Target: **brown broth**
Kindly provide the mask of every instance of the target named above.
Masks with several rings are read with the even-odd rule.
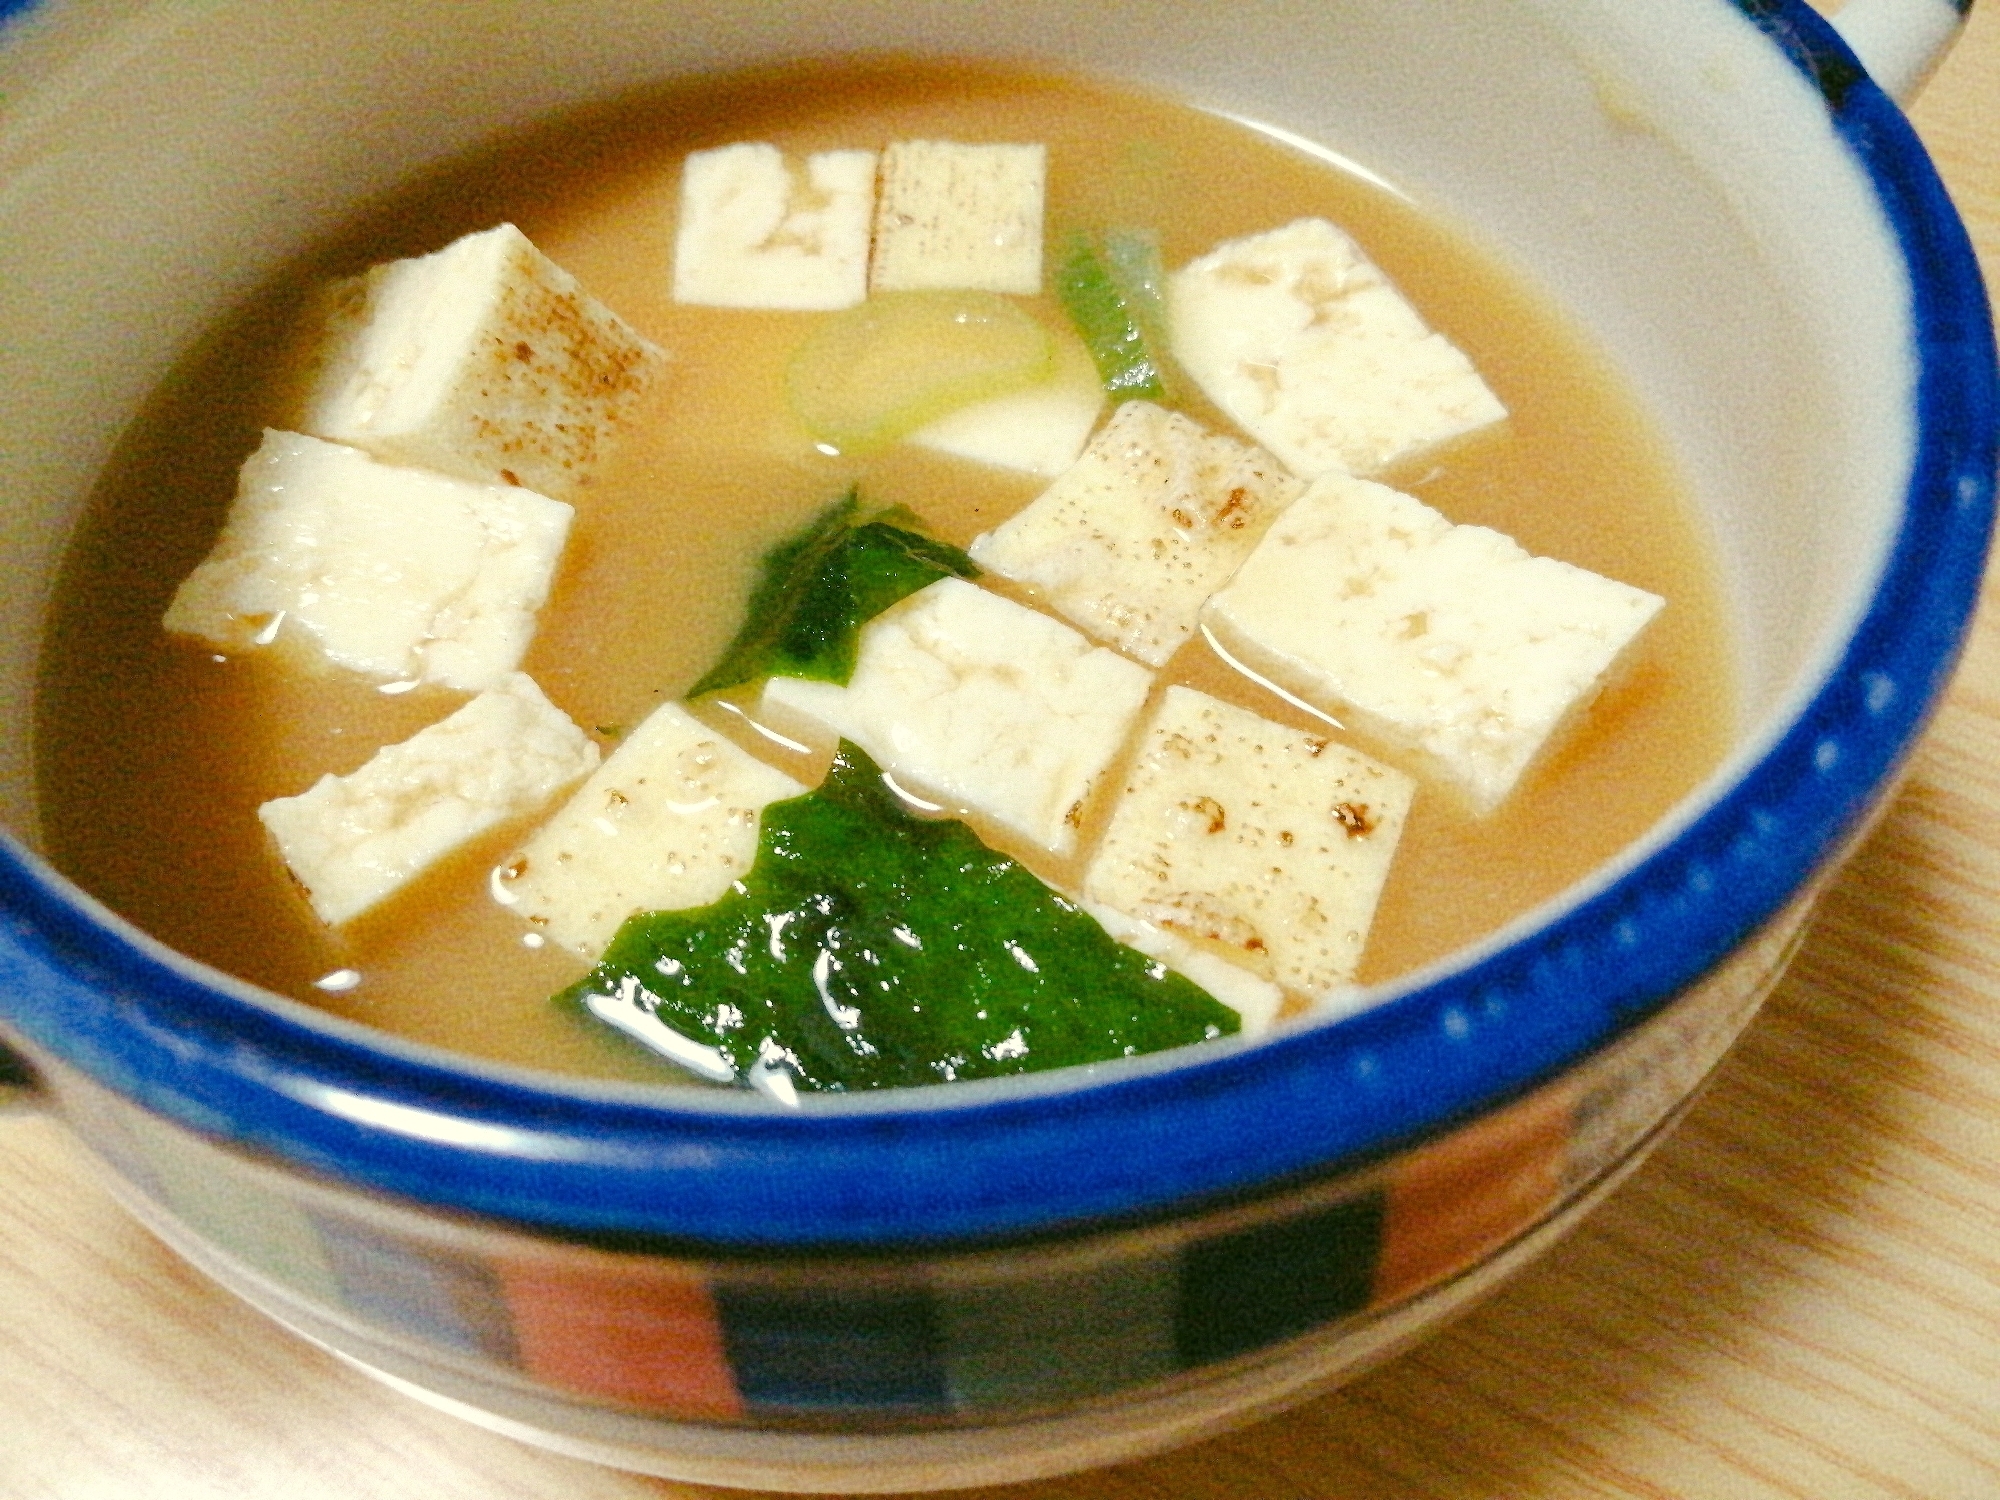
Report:
[[[915,137],[1046,142],[1050,241],[1073,223],[1155,226],[1173,266],[1225,239],[1316,213],[1343,225],[1478,367],[1512,412],[1509,424],[1382,477],[1459,521],[1496,526],[1529,547],[1667,596],[1635,669],[1597,703],[1585,724],[1496,817],[1477,823],[1420,793],[1371,937],[1361,979],[1378,982],[1444,955],[1557,893],[1639,836],[1718,762],[1733,726],[1734,679],[1717,569],[1658,440],[1603,360],[1547,305],[1474,248],[1395,195],[1236,125],[1162,100],[1038,76],[895,61],[679,85],[569,118],[493,148],[405,191],[278,278],[183,360],[135,423],[98,488],[70,552],[46,646],[37,710],[37,759],[46,846],[56,865],[145,930],[224,971],[406,1036],[501,1060],[613,1077],[678,1078],[612,1035],[558,1018],[545,997],[581,971],[574,957],[523,948],[518,922],[487,898],[487,873],[524,831],[503,828],[339,933],[319,926],[268,845],[254,808],[366,761],[461,701],[435,689],[388,697],[361,680],[270,656],[227,659],[166,636],[158,622],[174,587],[208,550],[261,425],[287,425],[287,347],[315,285],[509,219],[674,358],[672,372],[579,510],[563,569],[524,668],[580,723],[609,737],[692,683],[733,635],[760,553],[858,479],[872,498],[911,505],[939,535],[962,544],[1034,498],[1039,482],[903,447],[859,461],[819,455],[782,412],[780,376],[809,316],[674,306],[668,294],[679,160],[688,151],[751,138],[800,152]],[[1232,673],[1196,641],[1162,672],[1304,728],[1311,721]],[[314,981],[343,968],[364,976],[352,991],[328,995]],[[1053,326],[1062,312],[1047,295],[1029,306]],[[1040,862],[1044,876],[1069,885],[1076,870]]]

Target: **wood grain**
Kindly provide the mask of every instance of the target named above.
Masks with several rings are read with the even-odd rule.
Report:
[[[2000,1495],[2000,628],[1989,599],[1962,671],[1897,806],[1834,888],[1796,967],[1681,1132],[1575,1238],[1438,1340],[1342,1392],[1230,1436],[1148,1462],[1004,1492],[1012,1499],[1456,1500],[1707,1497],[1735,1500],[1989,1500]],[[47,1120],[0,1119],[0,1498],[157,1500],[282,1495],[292,1500],[548,1496],[613,1500],[711,1493],[593,1468],[478,1431],[381,1388],[245,1310],[178,1262],[111,1204],[92,1168]],[[1913,113],[1972,229],[1990,284],[2000,269],[2000,4],[1986,4]]]

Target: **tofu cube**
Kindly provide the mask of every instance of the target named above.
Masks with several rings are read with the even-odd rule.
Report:
[[[269,646],[282,637],[301,638],[339,666],[377,678],[429,682],[473,693],[494,686],[519,665],[548,594],[573,515],[572,507],[527,490],[386,465],[357,450],[294,433],[270,431],[240,472],[237,495],[214,549],[179,587],[163,620],[165,628],[234,652]]]
[[[1251,1037],[1266,1033],[1277,1021],[1285,1000],[1281,987],[1160,927],[1096,902],[1077,902],[1114,939],[1153,959],[1203,989],[1214,999],[1238,1012],[1241,1036]]]
[[[1163,665],[1195,631],[1202,604],[1235,572],[1279,512],[1304,488],[1269,455],[1149,402],[1123,404],[1078,460],[1027,508],[973,542],[969,553],[981,566],[1035,588],[1056,610],[1089,633],[1153,667]]]
[[[1170,687],[1145,729],[1104,837],[1085,870],[1084,897],[1146,922],[1308,998],[1338,989],[1353,980],[1414,792],[1412,779],[1343,746],[1276,723],[1192,689]]]
[[[740,749],[679,705],[659,706],[628,736],[555,816],[499,868],[492,886],[495,897],[548,937],[588,958],[599,955],[625,919],[636,912],[686,909],[715,902],[750,869],[758,849],[760,811],[772,801],[801,795],[807,788]]]
[[[1461,351],[1425,325],[1420,316],[1348,236],[1323,219],[1303,219],[1268,232],[1224,243],[1169,278],[1170,345],[1178,362],[1214,403],[1298,476],[1310,480],[1330,471],[1370,475],[1417,451],[1505,419],[1506,411]]]
[[[763,143],[740,143],[690,154],[684,164],[672,292],[677,302],[727,307],[830,311],[855,305],[866,297],[877,156],[870,150],[842,150],[811,154],[800,171],[777,147]]]
[[[1095,365],[1083,343],[1073,335],[1055,334],[1056,356],[1054,372],[1047,380],[1019,391],[970,404],[933,421],[908,435],[906,441],[929,449],[989,465],[1054,479],[1078,459],[1104,406],[1105,392]]]
[[[481,482],[503,482],[568,501],[591,480],[611,441],[665,365],[665,356],[537,250],[515,226],[504,224],[460,239],[436,254],[387,263],[343,286],[305,406],[304,430],[323,439],[359,447],[388,462],[436,469]]]
[[[870,279],[871,291],[968,288],[1033,296],[1040,291],[1046,152],[1044,145],[975,144],[922,140],[891,143],[882,154]]]
[[[1365,480],[1332,474],[1316,481],[1273,527],[1227,587],[1210,600],[1203,617],[1219,644],[1252,671],[1334,717],[1427,780],[1453,791],[1475,814],[1491,813],[1586,705],[1664,602],[1658,596],[1556,560],[1532,556],[1507,536],[1487,528],[1454,524],[1408,495]]]
[[[856,668],[847,686],[782,677],[769,680],[762,699],[766,716],[798,715],[858,744],[906,788],[989,819],[1043,849],[1064,855],[1075,847],[1076,828],[1095,781],[1118,752],[1150,689],[1151,673],[1048,617],[954,577],[934,583],[874,619],[862,630]]]
[[[398,891],[424,871],[502,822],[532,813],[598,765],[598,747],[523,674],[515,674],[404,742],[382,748],[363,766],[346,776],[327,775],[303,794],[265,802],[257,812],[321,920],[334,927],[348,922]]]

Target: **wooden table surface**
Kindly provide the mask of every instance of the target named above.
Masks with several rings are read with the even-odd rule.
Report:
[[[1155,1460],[1002,1492],[1012,1500],[1247,1497],[1269,1500],[1552,1500],[1557,1497],[1987,1500],[2000,1496],[2000,618],[1992,585],[1964,667],[1897,806],[1833,888],[1795,968],[1681,1131],[1572,1239],[1444,1336],[1354,1385],[1270,1422]],[[60,1128],[19,1114],[0,1121],[0,1497],[342,1500],[689,1497],[722,1493],[615,1473],[531,1449],[427,1410],[273,1327],[186,1268],[120,1212]],[[1989,284],[2000,285],[2000,0],[1989,0],[1913,112],[1977,240]]]

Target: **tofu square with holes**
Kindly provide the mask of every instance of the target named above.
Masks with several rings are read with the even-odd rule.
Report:
[[[803,794],[802,784],[751,756],[675,703],[657,707],[617,748],[567,803],[499,868],[492,888],[497,899],[550,938],[587,957],[597,957],[632,913],[701,907],[718,899],[751,868],[757,852],[761,810],[771,802]]]
[[[684,162],[673,272],[673,296],[677,302],[725,307],[833,311],[854,305],[866,297],[877,159],[871,150],[839,150],[811,154],[799,165],[771,144],[745,142],[690,154]]]
[[[1353,750],[1178,685],[1168,690],[1147,725],[1103,838],[1084,872],[1084,897],[1152,925],[1287,989],[1313,998],[1352,982],[1414,793],[1412,779]]]
[[[1209,602],[1203,617],[1222,647],[1260,675],[1346,724],[1365,740],[1484,816],[1499,806],[1600,690],[1664,603],[1661,597],[1557,560],[1533,556],[1506,535],[1483,527],[1455,524],[1414,498],[1370,481],[1330,474],[1315,482],[1272,528],[1232,581]]]
[[[666,356],[543,254],[512,224],[460,238],[437,253],[383,264],[339,286],[301,426],[312,435],[364,449],[387,462],[432,468],[482,482],[515,484],[568,501],[591,481],[613,441],[664,368]]]
[[[1098,778],[1117,753],[1150,691],[1151,673],[1052,618],[954,577],[932,584],[875,618],[862,630],[856,667],[847,686],[778,676],[763,689],[762,712],[780,726],[795,715],[858,744],[907,789],[986,817],[1044,850],[1065,855],[1075,847],[1077,825]]]
[[[364,913],[482,834],[511,819],[532,813],[598,765],[598,747],[523,674],[516,674],[405,741],[385,747],[348,776],[325,775],[304,794],[265,802],[257,812],[321,920],[336,927]]]
[[[375,678],[430,682],[472,693],[494,686],[517,667],[532,637],[538,611],[547,598],[573,516],[571,506],[530,491],[380,463],[358,450],[294,433],[270,431],[240,472],[237,496],[211,554],[180,585],[163,620],[166,629],[230,651],[256,649],[284,639],[302,640],[337,665]]]
[[[1308,480],[1331,471],[1370,475],[1415,452],[1503,420],[1507,412],[1460,350],[1432,329],[1349,236],[1324,219],[1303,219],[1267,232],[1227,242],[1173,274],[1169,282],[1170,342],[1175,358],[1216,405],[1296,474]]]
[[[1136,401],[1123,404],[1074,464],[1024,510],[973,542],[969,554],[983,567],[1033,587],[1059,612],[1089,633],[1153,667],[1163,665],[1195,631],[1201,606],[1236,570],[1280,511],[1304,488],[1271,455],[1151,403]]]
[[[871,292],[967,288],[1029,296],[1040,291],[1047,148],[1038,144],[996,144],[917,140],[893,142],[882,152],[870,279]]]

